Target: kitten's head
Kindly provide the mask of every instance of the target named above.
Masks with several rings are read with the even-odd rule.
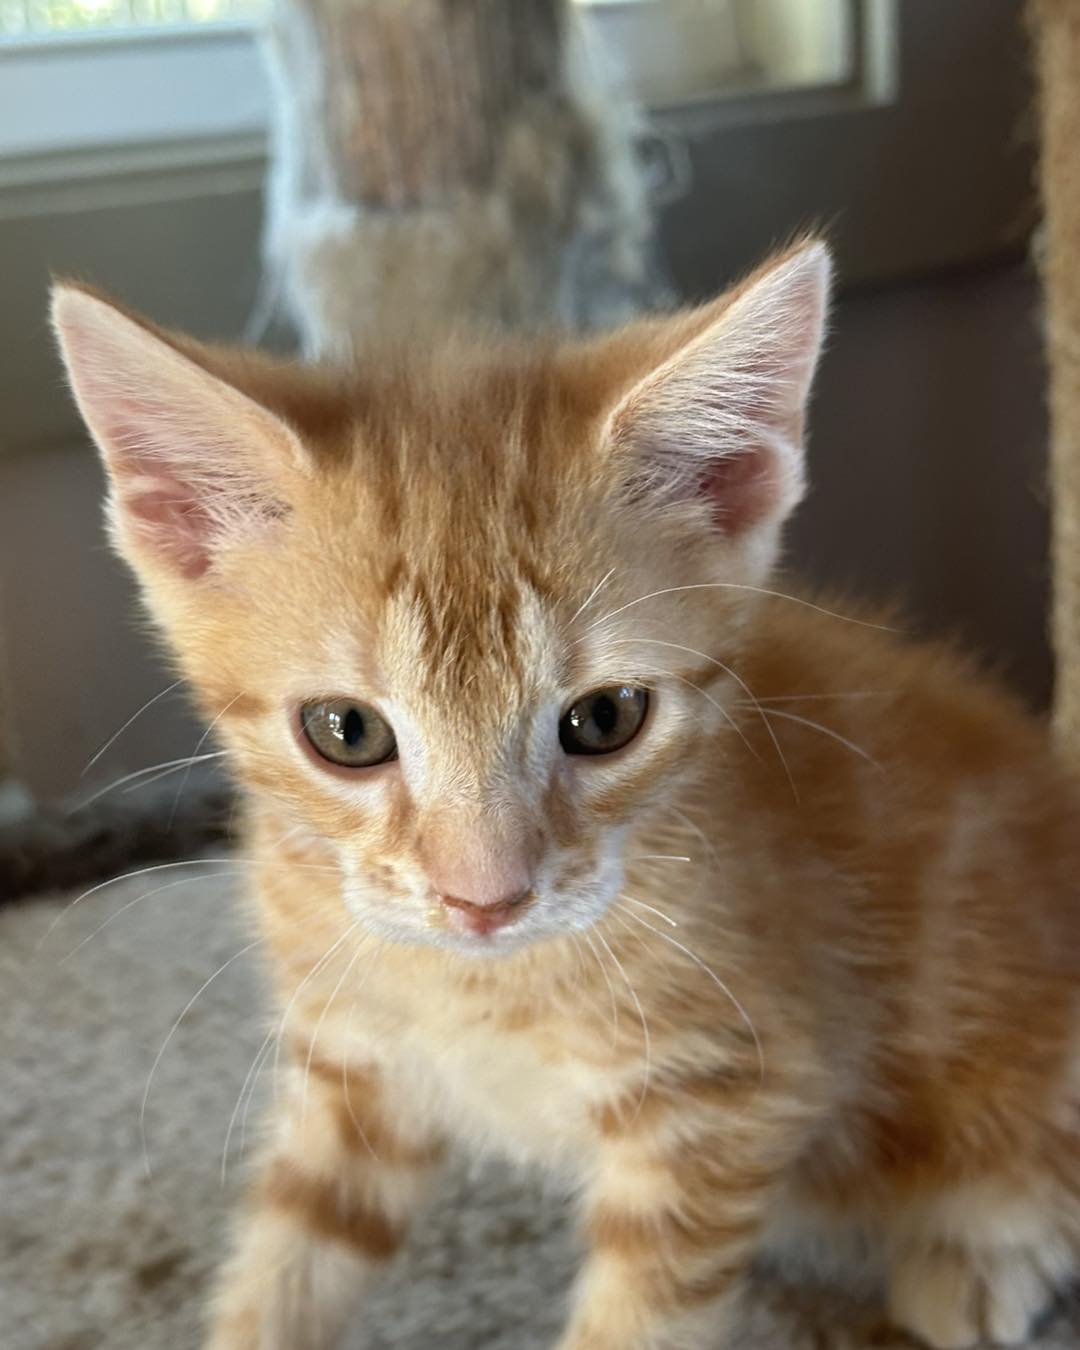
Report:
[[[374,930],[398,939],[492,954],[593,923],[619,893],[634,825],[669,801],[673,785],[724,750],[725,700],[739,693],[728,666],[777,551],[780,526],[802,493],[804,409],[821,340],[829,264],[824,247],[814,242],[788,252],[720,301],[584,343],[539,346],[446,344],[434,351],[362,360],[350,374],[304,370],[166,335],[80,287],[57,286],[53,317],[76,398],[111,475],[110,528],[249,789],[334,850],[345,874],[344,905]]]

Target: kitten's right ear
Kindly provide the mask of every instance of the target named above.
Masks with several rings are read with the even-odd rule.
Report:
[[[89,291],[59,282],[52,292],[52,320],[76,402],[105,462],[112,485],[112,523],[117,544],[133,563],[193,580],[207,574],[221,548],[270,525],[289,511],[283,485],[307,469],[307,456],[296,434],[281,419],[211,372],[161,334]]]

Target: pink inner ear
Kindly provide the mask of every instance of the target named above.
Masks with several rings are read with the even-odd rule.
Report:
[[[120,493],[119,505],[130,524],[147,546],[188,579],[198,579],[209,569],[211,558],[208,547],[215,524],[205,506],[196,499],[187,485],[172,479],[159,479],[157,487]]]
[[[714,523],[724,535],[735,536],[775,514],[781,505],[782,487],[778,477],[777,454],[768,447],[754,446],[718,457],[707,464],[699,480],[701,493],[710,501]]]

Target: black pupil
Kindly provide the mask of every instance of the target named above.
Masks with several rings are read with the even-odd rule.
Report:
[[[350,748],[354,748],[364,736],[365,725],[363,716],[357,708],[350,708],[341,721],[341,736],[345,744]]]
[[[601,695],[593,702],[591,711],[594,722],[601,735],[606,737],[612,733],[617,727],[619,715],[618,708],[614,700],[609,695]]]

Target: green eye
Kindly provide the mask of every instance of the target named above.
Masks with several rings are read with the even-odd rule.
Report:
[[[365,768],[377,765],[396,757],[397,747],[393,730],[384,718],[368,705],[347,699],[334,699],[306,704],[300,710],[301,727],[307,740],[320,756],[330,762],[348,768]]]
[[[601,755],[611,753],[625,746],[636,736],[644,722],[648,706],[648,693],[644,689],[628,686],[609,686],[591,692],[573,704],[560,721],[559,728],[560,744],[568,755]]]

